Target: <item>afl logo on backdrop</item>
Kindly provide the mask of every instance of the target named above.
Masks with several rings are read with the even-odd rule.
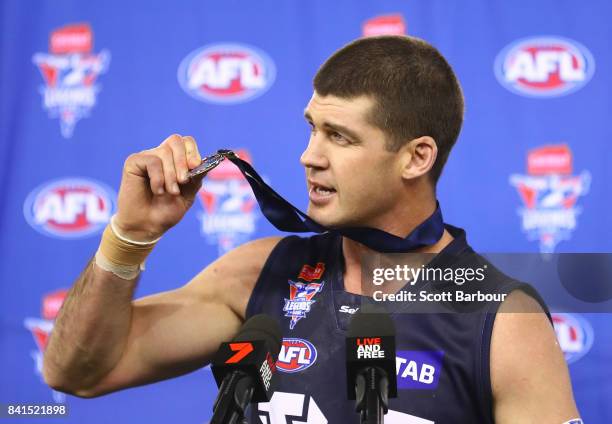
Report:
[[[498,80],[503,86],[519,95],[534,97],[553,97],[565,95],[580,89],[591,79],[595,69],[595,65],[593,57],[586,47],[575,41],[559,37],[535,37],[516,41],[503,49],[497,57],[495,63],[495,73]]]
[[[578,360],[587,354],[591,348],[593,343],[593,330],[589,322],[578,314],[558,313],[551,314],[558,342],[564,354],[565,358],[568,363],[572,363]]]
[[[240,44],[216,44],[202,47],[189,54],[181,63],[178,70],[178,79],[183,90],[196,99],[207,102],[228,104],[245,102],[261,95],[270,88],[275,78],[275,66],[271,59],[263,51]]]
[[[315,363],[317,356],[317,351],[314,345],[310,342],[306,340],[297,338],[284,338],[281,347],[276,364],[278,370],[285,373],[294,373],[305,370]]]
[[[101,232],[110,219],[115,207],[115,193],[103,184],[82,178],[69,178],[48,182],[32,191],[28,196],[24,204],[24,215],[29,224],[38,231],[48,236],[60,238],[79,238]]]

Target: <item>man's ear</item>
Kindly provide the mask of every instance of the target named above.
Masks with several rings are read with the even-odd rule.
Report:
[[[429,136],[423,136],[412,140],[405,145],[399,150],[402,157],[402,177],[405,179],[412,179],[417,178],[429,172],[433,166],[436,160],[438,150],[435,140]]]

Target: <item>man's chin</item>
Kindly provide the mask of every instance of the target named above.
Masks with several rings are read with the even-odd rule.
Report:
[[[307,211],[308,216],[319,224],[324,226],[327,228],[332,229],[351,228],[356,227],[377,228],[367,224],[360,220],[353,219],[349,219],[345,216],[340,216],[337,214],[333,214],[326,210],[309,205]]]
[[[308,206],[307,215],[319,224],[331,229],[340,228],[349,226],[346,221],[337,216],[332,216],[332,214],[323,211],[315,207]]]
[[[336,225],[335,219],[332,218],[329,213],[322,211],[321,208],[316,207],[309,204],[307,211],[307,215],[312,219],[318,223],[326,227],[330,228]]]

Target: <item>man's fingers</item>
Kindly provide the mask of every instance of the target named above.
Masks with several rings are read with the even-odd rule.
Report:
[[[160,195],[165,193],[165,177],[164,177],[162,161],[152,150],[146,150],[142,152],[133,154],[126,159],[125,166],[125,170],[127,173],[148,179],[151,190],[153,194]]]
[[[186,153],[188,164],[188,168],[192,169],[198,166],[202,161],[197,144],[194,138],[190,136],[184,136],[183,139],[185,146]]]
[[[165,188],[167,192],[176,195],[180,194],[180,190],[178,186],[177,173],[175,169],[173,153],[169,145],[161,146],[156,150],[156,155],[161,159],[163,167],[163,171],[165,183]]]
[[[201,157],[199,153],[197,145],[193,137],[188,136],[184,137],[174,134],[165,139],[157,148],[146,150],[138,154],[132,156],[130,160],[138,170],[138,174],[149,177],[151,189],[154,194],[159,195],[165,192],[176,195],[180,195],[181,193],[178,183],[185,184],[190,182],[187,176],[189,169],[196,167],[201,163]],[[190,185],[189,192],[193,189]]]
[[[146,171],[149,178],[150,187],[153,194],[157,195],[161,195],[165,193],[165,187],[164,189],[165,181],[163,170],[162,162],[159,157],[152,155],[143,155],[143,162],[146,168]]]
[[[185,141],[181,136],[177,135],[173,135],[167,139],[162,143],[162,147],[165,145],[169,147],[171,151],[173,159],[173,163],[176,174],[176,179],[179,183],[183,183],[187,181],[187,175],[188,170]]]

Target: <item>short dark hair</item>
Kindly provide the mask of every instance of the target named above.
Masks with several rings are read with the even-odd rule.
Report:
[[[407,36],[378,36],[359,39],[350,43],[333,54],[319,69],[314,79],[314,90],[321,96],[331,95],[349,99],[363,95],[371,96],[376,103],[370,114],[370,122],[380,128],[388,137],[386,148],[391,151],[397,151],[408,141],[423,136],[431,136],[437,144],[438,154],[436,161],[429,174],[430,180],[435,184],[439,178],[450,151],[457,139],[462,125],[464,105],[461,88],[451,67],[438,50],[423,40]]]

